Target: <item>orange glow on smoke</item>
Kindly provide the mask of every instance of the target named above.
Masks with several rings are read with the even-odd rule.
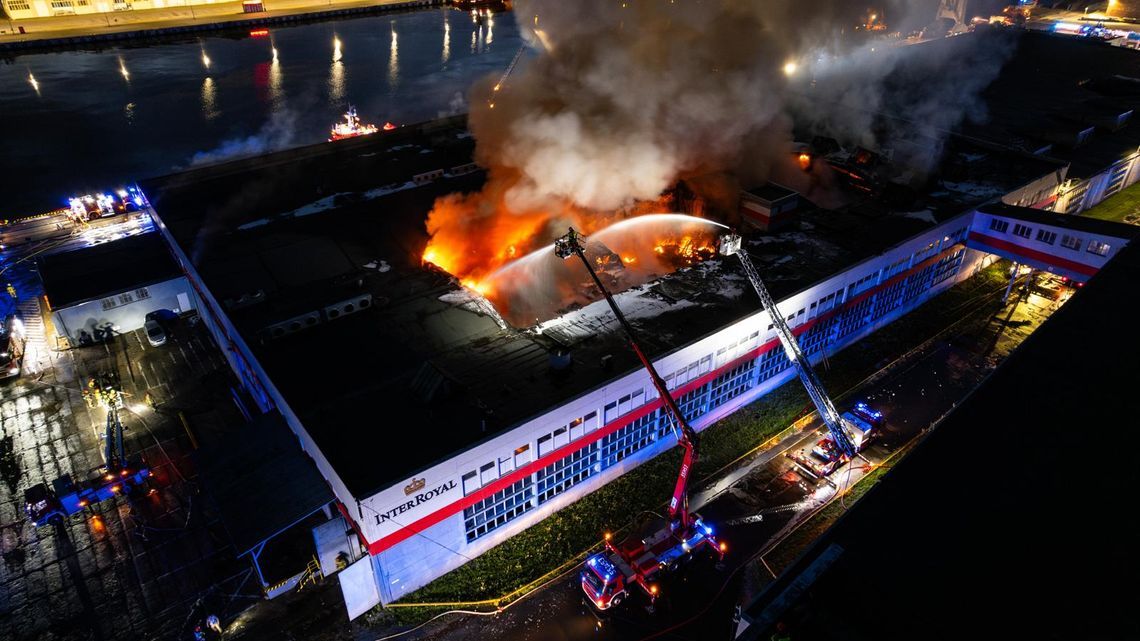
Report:
[[[801,170],[805,171],[809,171],[812,163],[812,159],[811,155],[805,152],[801,152],[798,156],[798,162]]]
[[[508,206],[506,193],[513,180],[490,178],[483,192],[447,195],[436,200],[426,224],[430,238],[421,256],[422,262],[454,276],[462,286],[487,297],[507,319],[519,327],[547,318],[550,311],[572,303],[585,304],[597,296],[583,273],[576,273],[576,261],[528,260],[523,269],[499,270],[549,245],[571,226],[589,237],[619,221],[648,214],[676,212],[673,201],[668,197],[637,203],[616,211],[590,211],[566,201],[550,199],[535,207]],[[603,234],[596,239],[601,245],[590,258],[598,272],[604,272],[617,289],[632,286],[716,255],[714,228],[701,225],[681,228],[675,224],[644,227],[617,237]]]

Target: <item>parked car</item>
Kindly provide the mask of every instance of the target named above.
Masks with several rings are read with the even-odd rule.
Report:
[[[148,341],[152,347],[158,347],[167,343],[167,333],[163,325],[153,318],[149,318],[144,322],[144,327]]]

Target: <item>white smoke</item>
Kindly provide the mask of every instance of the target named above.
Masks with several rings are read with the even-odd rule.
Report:
[[[786,115],[846,142],[876,147],[891,143],[875,131],[883,111],[900,111],[917,125],[895,124],[888,139],[940,138],[977,104],[977,94],[993,79],[1007,55],[979,50],[963,57],[929,56],[904,93],[890,93],[889,87],[912,54],[910,47],[882,41],[860,44],[847,37],[869,10],[848,0],[593,1],[519,0],[514,11],[540,55],[522,64],[498,91],[493,77],[473,89],[470,121],[480,163],[516,180],[505,192],[504,203],[515,211],[533,209],[552,199],[567,200],[586,209],[611,210],[641,199],[654,199],[682,176],[729,169],[753,175],[761,168],[789,157],[792,139],[791,122]],[[879,9],[892,24],[921,25],[934,19],[933,0],[892,0]],[[784,68],[792,60],[798,64],[794,77],[786,78]]]
[[[217,147],[207,151],[196,152],[190,159],[190,167],[197,167],[262,154],[287,148],[293,144],[296,134],[297,114],[290,109],[281,109],[273,112],[268,121],[253,135],[225,140]]]

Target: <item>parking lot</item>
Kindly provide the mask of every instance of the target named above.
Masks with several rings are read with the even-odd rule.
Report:
[[[0,548],[5,562],[0,569],[0,638],[17,640],[39,638],[74,639],[182,638],[206,609],[220,613],[241,607],[261,592],[246,563],[234,561],[224,530],[197,490],[192,442],[209,442],[243,420],[233,401],[223,359],[204,330],[179,322],[163,347],[151,347],[141,329],[116,336],[106,343],[51,353],[43,370],[4,384],[0,405],[3,481],[0,485]],[[154,471],[155,494],[131,499],[119,498],[96,505],[56,526],[33,527],[22,517],[23,491],[30,486],[67,473],[80,480],[101,466],[105,411],[87,406],[80,391],[93,374],[118,371],[125,398],[123,417],[127,455],[141,454]]]

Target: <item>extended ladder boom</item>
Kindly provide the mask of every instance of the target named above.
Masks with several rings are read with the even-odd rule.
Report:
[[[623,314],[612,296],[602,283],[585,254],[584,243],[585,238],[571,227],[568,234],[555,241],[555,254],[564,259],[576,254],[585,266],[595,285],[601,292],[624,330],[628,343],[648,373],[672,421],[679,442],[685,449],[682,465],[669,507],[669,516],[671,520],[678,520],[687,525],[689,521],[687,486],[690,472],[698,457],[699,439],[695,431],[687,422],[668,389],[666,384],[639,345],[633,328]]]
[[[841,451],[849,457],[855,457],[856,451],[845,428],[844,423],[814,370],[800,348],[795,336],[760,277],[747,252],[742,246],[740,235],[730,234],[721,238],[720,251],[723,255],[736,255],[740,261],[748,278],[762,302],[763,308],[767,311],[786,354],[796,370],[808,394],[828,428],[832,438]]]

